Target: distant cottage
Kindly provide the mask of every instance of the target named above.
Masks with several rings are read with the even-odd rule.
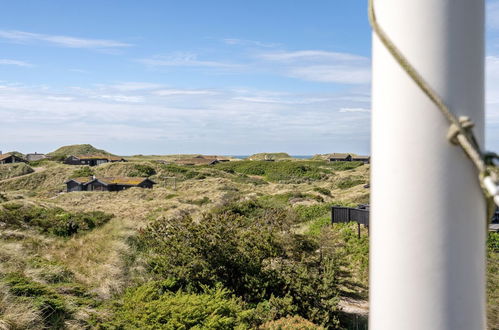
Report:
[[[45,159],[49,158],[44,154],[39,153],[35,152],[36,153],[30,153],[26,154],[26,158],[28,162],[36,161],[44,159]]]
[[[210,155],[200,155],[193,158],[203,159],[214,160],[217,160],[219,162],[229,162],[230,160],[231,159],[222,156]]]
[[[71,179],[66,182],[67,188],[67,192],[82,191],[121,191],[132,187],[149,188],[153,188],[154,182],[148,178],[134,177],[97,177],[83,177]]]
[[[17,156],[13,154],[8,153],[6,154],[0,154],[0,164],[7,164],[14,163],[27,162],[26,160]]]
[[[175,164],[184,165],[213,165],[219,163],[220,161],[216,159],[210,159],[194,157],[195,158],[185,159],[176,160],[175,163]]]
[[[76,155],[71,155],[64,160],[64,163],[70,165],[82,165],[95,166],[106,163],[111,162],[126,162],[125,158],[115,156],[103,155],[82,155],[74,156]]]
[[[350,154],[342,153],[334,153],[329,155],[328,160],[328,161],[332,162],[343,161],[357,161],[362,162],[365,164],[369,164],[370,162],[370,156],[359,156]]]
[[[333,153],[332,155],[331,153],[328,159],[330,162],[341,161],[352,161],[352,157],[350,154],[340,153]]]

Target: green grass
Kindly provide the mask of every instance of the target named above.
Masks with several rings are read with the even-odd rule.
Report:
[[[4,164],[0,165],[0,180],[17,177],[31,173],[35,172],[34,171],[30,166],[24,163],[16,163],[12,164]]]
[[[240,161],[234,162],[220,163],[215,165],[215,168],[231,173],[239,173],[245,175],[261,176],[268,181],[275,182],[293,182],[300,183],[298,182],[316,181],[325,177],[330,171],[305,161],[280,161],[276,162],[256,161]]]
[[[342,189],[347,189],[365,183],[365,180],[357,177],[347,177],[342,179],[336,184],[337,188]]]
[[[98,211],[75,213],[71,213],[66,211],[61,208],[47,208],[25,205],[18,203],[9,202],[2,205],[0,209],[0,221],[6,226],[12,228],[24,228],[29,227],[37,229],[43,233],[47,233],[59,236],[70,236],[80,232],[89,231],[108,222],[113,216],[113,215]]]

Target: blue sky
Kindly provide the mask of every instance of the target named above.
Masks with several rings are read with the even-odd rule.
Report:
[[[3,2],[0,14],[0,99],[0,150],[19,150],[23,152],[48,152],[62,145],[86,142],[119,154],[162,154],[177,153],[244,154],[267,151],[284,151],[294,154],[341,152],[369,153],[370,99],[370,29],[367,21],[365,1],[233,1],[125,1],[17,1]],[[499,1],[487,1],[488,22],[487,27],[487,135],[489,148],[499,150],[499,94],[494,87],[499,87]]]

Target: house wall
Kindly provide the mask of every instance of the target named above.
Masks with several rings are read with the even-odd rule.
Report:
[[[1,161],[0,160],[0,164],[6,164],[15,163],[26,162],[26,161],[18,157],[14,156],[11,156],[6,158]]]
[[[109,191],[109,186],[107,186],[97,181],[96,181],[87,185],[87,191]]]
[[[150,181],[147,180],[138,185],[139,187],[144,188],[152,189],[153,187],[153,183]]]
[[[71,181],[67,183],[67,192],[82,191],[84,190],[84,186],[83,185],[78,183],[74,181]]]

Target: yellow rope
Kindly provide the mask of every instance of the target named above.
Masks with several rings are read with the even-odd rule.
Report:
[[[437,107],[449,122],[450,126],[447,137],[451,143],[459,145],[478,170],[480,183],[483,191],[488,203],[488,213],[490,213],[491,203],[494,204],[493,196],[489,194],[488,190],[484,188],[483,179],[489,176],[497,183],[497,176],[495,172],[490,170],[485,162],[483,155],[477,142],[472,130],[474,123],[467,117],[456,117],[450,110],[442,99],[410,63],[388,36],[378,23],[376,17],[374,5],[374,0],[369,0],[368,10],[370,22],[373,30],[382,43],[397,62],[416,84]]]

